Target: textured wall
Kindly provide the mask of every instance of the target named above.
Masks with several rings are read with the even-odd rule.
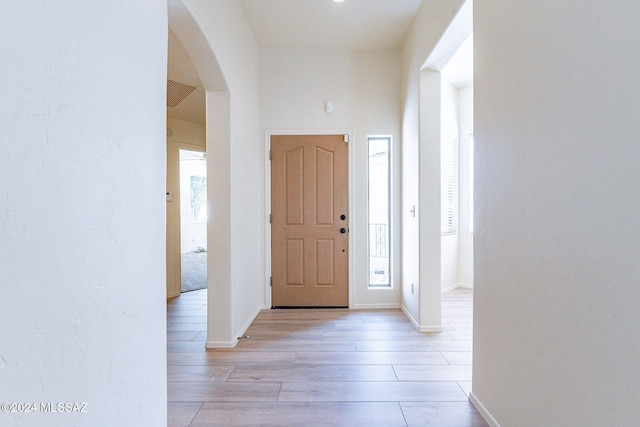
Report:
[[[598,426],[606,425],[627,426],[640,424],[640,408],[636,403],[640,390],[640,346],[637,339],[640,322],[640,265],[637,260],[640,237],[640,148],[638,144],[640,101],[638,74],[640,35],[637,28],[640,4],[634,1],[608,2],[516,2],[493,0],[474,4],[476,185],[475,284],[473,393],[500,425],[537,426],[545,425]]]
[[[0,23],[0,87],[0,293],[0,402],[36,402],[38,413],[0,413],[0,424],[15,426],[72,425],[92,426],[119,425],[166,425],[166,373],[164,232],[166,47],[167,31],[166,5],[159,2],[119,0],[108,2],[50,2],[28,1],[4,3]],[[56,414],[40,412],[39,403],[86,403],[86,413]]]

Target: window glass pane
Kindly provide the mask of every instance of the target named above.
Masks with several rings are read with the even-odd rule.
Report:
[[[390,248],[390,148],[391,137],[368,138],[368,206],[369,230],[369,287],[391,287],[390,274],[391,259]]]

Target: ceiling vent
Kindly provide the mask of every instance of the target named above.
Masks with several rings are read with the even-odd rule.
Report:
[[[171,107],[175,107],[193,92],[197,87],[169,79],[167,82],[167,106]]]

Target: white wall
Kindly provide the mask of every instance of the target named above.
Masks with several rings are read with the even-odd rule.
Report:
[[[501,426],[539,426],[543,425],[622,426],[640,425],[640,363],[638,334],[640,298],[638,252],[640,237],[640,153],[639,136],[640,87],[638,80],[640,34],[637,30],[640,2],[583,2],[578,9],[573,2],[511,2],[488,0],[474,4],[476,187],[476,232],[473,395]]]
[[[0,402],[87,402],[86,413],[67,414],[35,413],[0,413],[0,424],[16,426],[71,425],[95,426],[116,425],[166,425],[166,358],[164,202],[165,172],[165,124],[167,12],[163,2],[116,0],[108,2],[44,2],[27,0],[19,2],[4,2],[0,23],[0,50],[4,62],[0,70],[0,126],[3,135],[0,144],[0,324]]]
[[[193,145],[204,148],[206,145],[206,126],[201,124],[168,117],[167,120],[167,127],[170,131],[170,135],[167,136],[167,141],[176,144],[182,144]]]
[[[441,141],[442,119],[442,77],[439,71],[426,69],[420,71],[419,100],[419,132],[418,185],[419,257],[419,308],[418,327],[420,331],[442,331],[441,312],[442,250],[441,227]]]
[[[470,193],[469,136],[473,131],[473,84],[459,89],[458,90],[459,146],[459,212],[458,253],[458,286],[473,287],[473,234],[470,233]]]
[[[421,72],[424,68],[425,62],[460,9],[463,0],[449,0],[438,2],[423,2],[405,42],[402,52],[402,176],[402,297],[401,301],[404,309],[418,327],[422,324],[427,327],[436,325],[428,325],[431,319],[421,319],[421,299],[425,305],[430,300],[434,305],[423,311],[422,315],[433,315],[432,319],[439,324],[440,272],[440,254],[439,219],[437,223],[437,236],[433,223],[430,228],[430,237],[426,240],[417,238],[428,230],[420,228],[420,222],[429,223],[428,215],[420,210],[433,209],[436,203],[439,213],[439,181],[437,197],[425,188],[420,188],[418,177],[427,171],[420,166],[420,151],[429,147],[420,146],[420,105],[421,75],[424,84],[425,71]],[[421,278],[421,267],[423,276],[433,274],[433,286],[429,289],[425,289],[427,278]],[[421,264],[421,258],[432,258],[430,265]],[[420,206],[421,190],[424,201],[431,200],[426,206]],[[427,249],[424,245],[433,245],[429,251],[434,257],[426,253]],[[450,57],[438,64],[443,67]],[[455,51],[457,46],[451,47],[451,56]],[[413,283],[415,291],[411,292]]]
[[[211,206],[209,234],[209,304],[212,308],[218,300],[215,311],[217,318],[209,315],[208,346],[233,345],[263,305],[265,277],[263,180],[264,176],[262,136],[259,131],[259,61],[258,48],[241,5],[235,1],[184,0],[185,4],[215,57],[214,64],[202,64],[182,37],[181,41],[192,59],[207,92],[207,136],[208,170]],[[221,93],[218,87],[219,70],[227,85]],[[212,262],[211,258],[218,258],[215,262],[224,264],[221,272]],[[180,38],[183,32],[176,30],[176,35]]]
[[[263,48],[261,52],[261,98],[261,127],[265,130],[319,130],[350,129],[353,133],[353,139],[350,143],[350,171],[353,186],[352,203],[355,211],[350,213],[351,250],[352,260],[352,307],[369,307],[398,306],[400,301],[399,243],[395,245],[394,286],[389,290],[368,290],[367,243],[368,238],[367,213],[367,177],[366,172],[368,157],[366,142],[367,135],[392,135],[395,148],[395,170],[399,172],[398,146],[399,142],[400,86],[400,54],[396,51],[374,52],[356,52],[321,50]],[[325,101],[333,101],[333,114],[325,114]],[[395,196],[399,202],[399,180],[395,179]],[[396,219],[394,231],[399,238],[399,221]]]

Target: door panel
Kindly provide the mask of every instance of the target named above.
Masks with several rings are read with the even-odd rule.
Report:
[[[315,169],[317,186],[315,207],[316,209],[316,225],[325,225],[330,226],[334,224],[334,187],[333,183],[334,171],[333,167],[335,159],[333,153],[316,147],[315,152],[316,165]]]
[[[286,239],[286,246],[286,283],[290,286],[303,286],[304,280],[304,239]]]
[[[298,196],[303,193],[304,178],[303,173],[304,169],[303,158],[304,152],[303,148],[299,148],[284,153],[285,157],[284,165],[286,176],[286,213],[286,225],[303,225],[304,208],[303,199]]]
[[[272,305],[276,307],[348,307],[348,219],[342,220],[341,214],[348,218],[348,148],[342,135],[287,136],[271,136],[272,252]]]
[[[317,274],[316,283],[318,287],[327,286],[335,286],[335,278],[334,274],[335,270],[334,262],[335,246],[333,239],[316,239],[316,265],[324,267],[317,269]]]

